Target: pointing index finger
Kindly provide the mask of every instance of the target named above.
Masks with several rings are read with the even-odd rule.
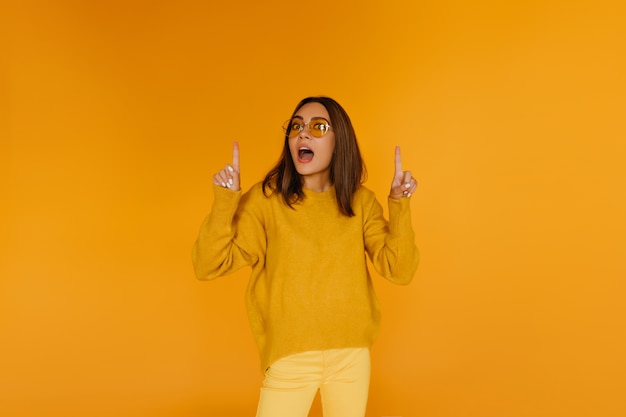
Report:
[[[402,173],[402,167],[400,150],[400,146],[396,146],[395,149],[395,174]]]
[[[235,141],[233,144],[233,152],[232,165],[234,169],[238,172],[239,172],[239,147],[238,142]]]

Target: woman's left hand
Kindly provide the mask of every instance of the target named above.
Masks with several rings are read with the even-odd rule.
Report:
[[[403,197],[410,197],[417,187],[417,181],[412,176],[410,171],[403,171],[401,162],[400,147],[396,145],[395,152],[395,171],[393,180],[391,186],[389,197],[395,199],[399,199]]]

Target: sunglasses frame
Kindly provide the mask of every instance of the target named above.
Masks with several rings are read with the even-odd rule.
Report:
[[[293,138],[303,131],[306,126],[309,126],[309,131],[313,137],[320,138],[324,136],[331,130],[332,126],[326,118],[322,117],[314,117],[309,120],[309,122],[304,122],[304,119],[298,116],[293,117],[284,122],[283,127],[284,132],[288,135],[289,138]],[[322,134],[318,136],[314,132],[318,132],[318,129],[311,129],[310,126],[311,122],[318,120],[322,120],[327,128]],[[300,129],[294,129],[292,126],[294,120],[298,120],[302,121]]]

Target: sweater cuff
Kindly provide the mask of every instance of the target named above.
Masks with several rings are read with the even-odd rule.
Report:
[[[227,217],[232,217],[237,208],[242,195],[242,190],[234,191],[224,187],[213,184],[213,189],[214,197],[213,206],[211,212],[221,216],[227,213]]]
[[[412,235],[413,233],[410,206],[410,198],[404,197],[398,199],[394,199],[388,196],[389,220],[390,233],[395,236]]]

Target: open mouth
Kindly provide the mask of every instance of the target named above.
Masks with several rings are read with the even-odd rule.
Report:
[[[301,147],[298,151],[298,158],[300,161],[307,162],[312,160],[314,155],[314,152],[310,149],[306,147]]]

